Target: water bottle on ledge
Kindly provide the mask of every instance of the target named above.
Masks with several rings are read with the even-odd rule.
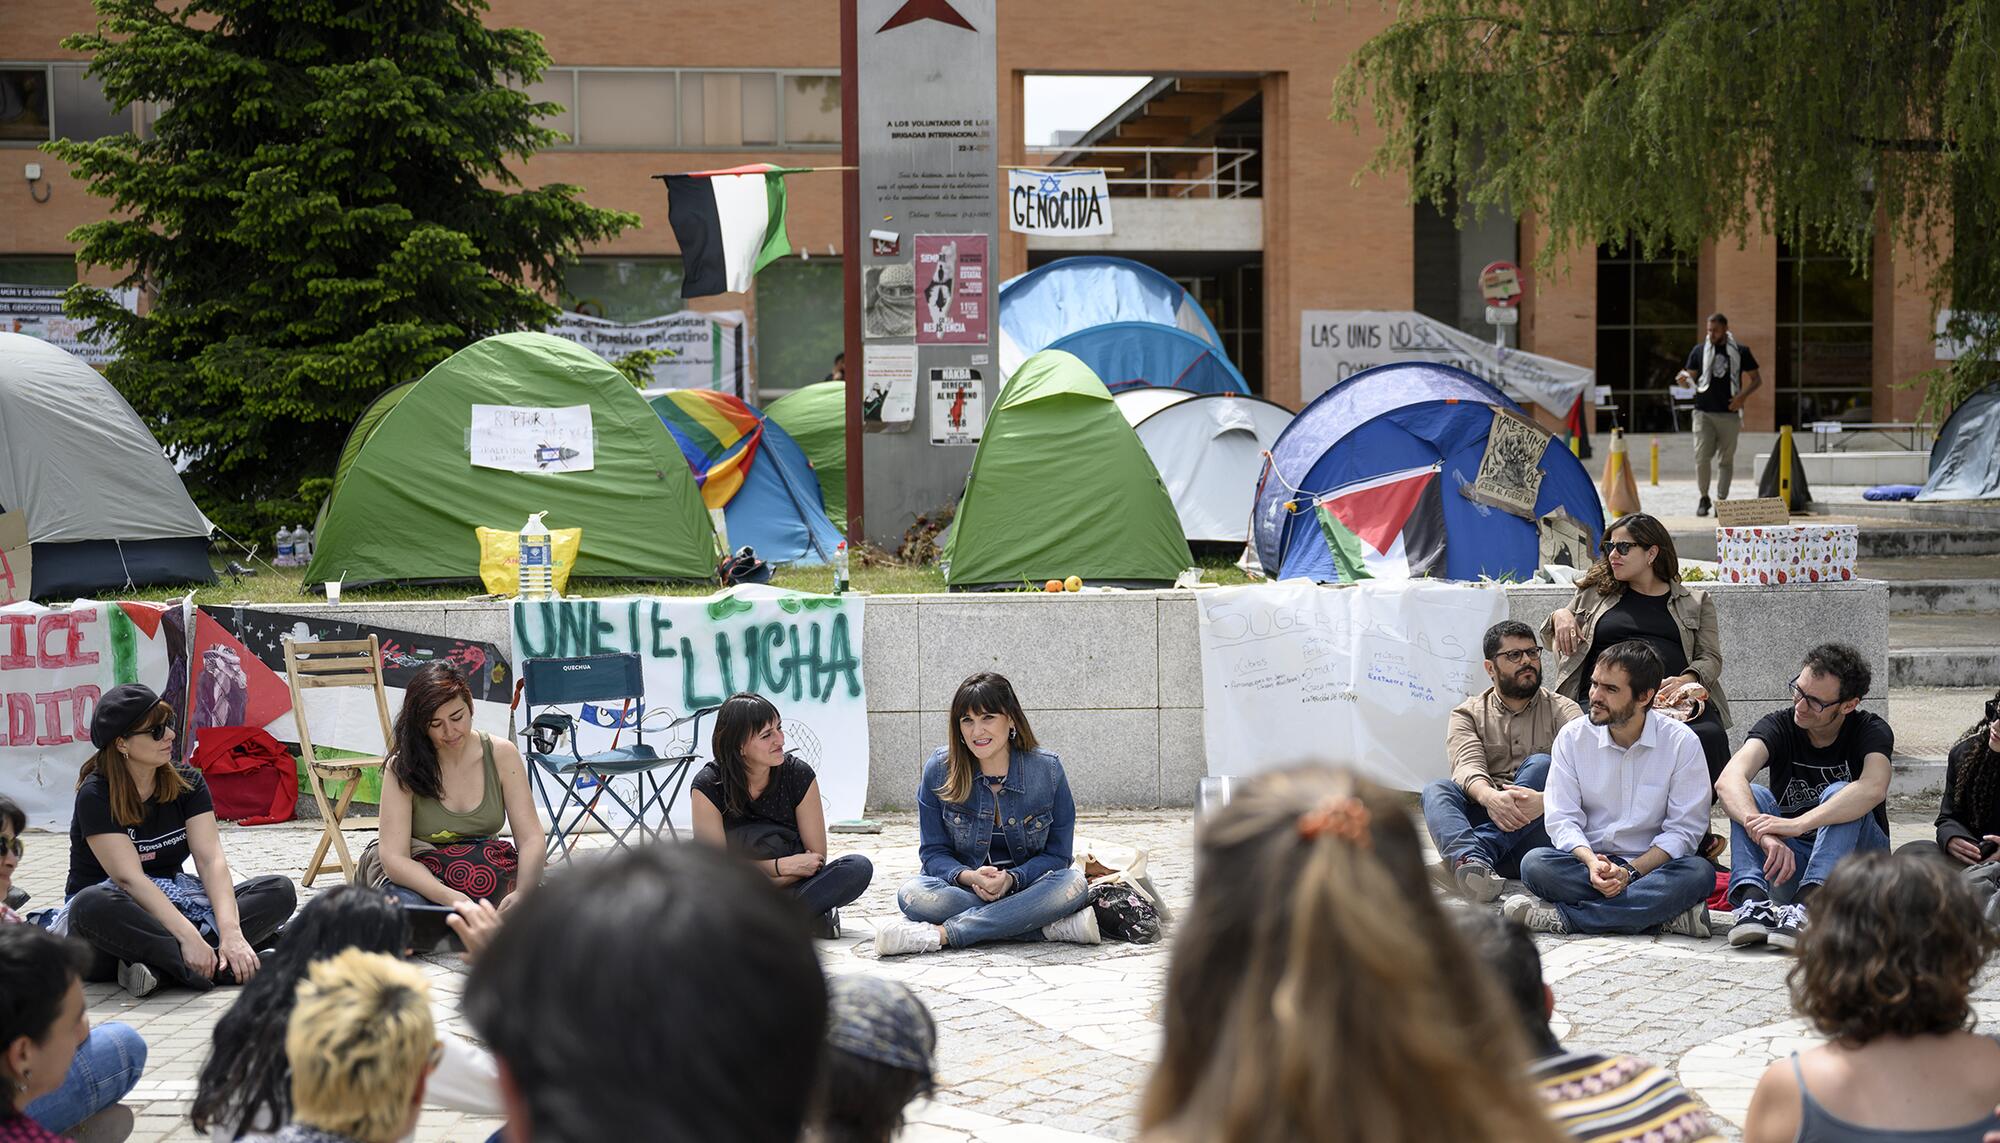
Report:
[[[848,545],[843,541],[837,545],[833,562],[834,574],[833,593],[842,594],[851,588]]]
[[[532,514],[518,535],[518,598],[524,600],[550,599],[554,597],[552,547],[552,535],[543,522],[545,511]]]

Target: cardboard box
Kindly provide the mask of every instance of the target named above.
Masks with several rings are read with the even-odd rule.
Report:
[[[1719,577],[1722,582],[1783,584],[1853,580],[1858,549],[1858,527],[1851,524],[1796,524],[1719,528],[1717,534]]]

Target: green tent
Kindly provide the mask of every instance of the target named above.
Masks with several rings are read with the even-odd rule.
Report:
[[[824,381],[799,389],[765,407],[763,414],[779,425],[799,446],[811,463],[821,489],[827,515],[838,529],[846,528],[845,474],[846,470],[845,416],[846,386],[841,381]]]
[[[485,339],[453,355],[413,384],[389,391],[365,412],[346,445],[305,576],[308,585],[343,577],[346,583],[466,581],[480,578],[476,525],[516,531],[532,512],[543,511],[550,528],[582,527],[584,535],[573,576],[659,580],[706,579],[713,575],[713,528],[679,447],[641,394],[603,359],[573,343],[541,333],[512,333]],[[473,405],[552,410],[588,407],[592,468],[562,471],[571,458],[555,454],[544,469],[537,450],[520,469],[473,466]],[[483,427],[478,443],[489,449],[499,439]]]
[[[1025,361],[1007,382],[988,418],[943,555],[949,561],[948,586],[955,589],[1034,584],[1075,575],[1089,582],[1145,586],[1167,585],[1194,562],[1170,496],[1140,440],[1101,381],[1080,359],[1061,350],[1044,350]]]

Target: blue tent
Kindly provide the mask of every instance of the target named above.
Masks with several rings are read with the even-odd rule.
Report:
[[[731,548],[752,547],[759,557],[772,564],[820,565],[830,563],[843,536],[827,517],[821,490],[805,452],[781,427],[732,395],[702,390],[674,390],[652,398],[651,404],[676,440],[703,485],[704,499],[712,509],[720,498]],[[727,492],[728,479],[719,474],[741,472],[740,485]]]
[[[1049,347],[1069,352],[1085,362],[1114,393],[1137,385],[1177,389],[1199,394],[1228,393],[1249,394],[1249,387],[1240,373],[1216,347],[1178,328],[1154,323],[1126,321],[1095,326],[1062,336]]]
[[[1067,335],[1100,324],[1138,321],[1180,328],[1220,351],[1222,341],[1206,315],[1184,287],[1154,268],[1126,259],[1104,256],[1082,256],[1060,259],[1006,281],[999,287],[999,365],[1003,378],[1010,377],[1023,361]]]
[[[1275,442],[1259,484],[1252,522],[1252,542],[1266,574],[1334,582],[1339,578],[1313,508],[1314,498],[1371,477],[1440,462],[1446,535],[1445,579],[1472,581],[1484,576],[1525,581],[1539,564],[1539,537],[1534,522],[1468,499],[1459,492],[1477,477],[1496,406],[1519,413],[1519,407],[1488,383],[1462,370],[1434,363],[1401,362],[1365,370],[1330,389],[1303,409]],[[1603,510],[1599,495],[1582,464],[1558,437],[1552,437],[1539,463],[1543,474],[1535,507],[1537,518],[1561,507],[1591,531],[1593,549],[1601,535]]]

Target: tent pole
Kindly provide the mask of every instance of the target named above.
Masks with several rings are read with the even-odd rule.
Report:
[[[850,550],[865,538],[864,497],[863,403],[865,374],[864,346],[861,336],[861,238],[859,220],[860,177],[858,165],[858,0],[840,0],[841,40],[841,127],[844,345],[846,492],[847,519],[843,522]]]

